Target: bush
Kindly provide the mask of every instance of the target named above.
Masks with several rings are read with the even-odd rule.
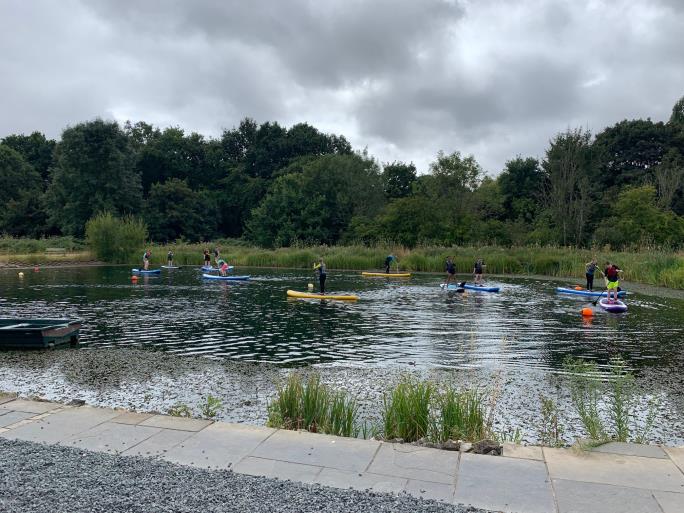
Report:
[[[147,234],[147,226],[140,220],[131,216],[121,219],[114,217],[111,213],[105,212],[97,215],[89,220],[86,225],[86,240],[98,259],[108,262],[121,263],[129,261],[143,247]]]

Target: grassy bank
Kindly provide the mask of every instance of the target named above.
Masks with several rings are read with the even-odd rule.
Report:
[[[329,269],[365,270],[380,269],[388,253],[397,256],[401,270],[429,272],[443,272],[445,257],[452,255],[459,273],[471,273],[476,259],[482,257],[487,265],[486,272],[493,274],[540,275],[575,278],[582,282],[584,278],[584,265],[594,256],[601,265],[607,259],[617,262],[625,271],[624,278],[629,281],[684,290],[684,253],[647,250],[636,252],[621,252],[582,250],[554,247],[516,247],[508,248],[492,246],[474,247],[419,247],[412,249],[394,246],[345,246],[297,247],[269,250],[234,241],[222,241],[218,243],[223,258],[237,266],[298,268],[309,269],[317,258],[323,257]],[[94,258],[85,249],[82,242],[67,237],[36,240],[0,237],[0,263],[20,262],[33,265],[41,263],[67,261],[86,261]],[[204,248],[213,249],[217,243],[197,244],[174,243],[165,245],[150,245],[153,266],[164,264],[168,250],[174,251],[176,265],[202,265]],[[142,248],[139,255],[131,255],[129,265],[140,264]],[[67,254],[49,253],[47,248],[63,248]]]
[[[431,272],[443,272],[445,257],[452,254],[458,273],[471,273],[476,259],[483,258],[487,266],[486,272],[496,274],[540,275],[576,278],[583,281],[585,264],[595,256],[601,265],[607,259],[617,262],[625,271],[624,278],[629,281],[680,289],[684,289],[684,253],[651,251],[637,252],[615,252],[582,250],[548,247],[515,247],[511,248],[495,247],[421,247],[417,248],[352,246],[285,248],[270,250],[235,244],[219,245],[222,257],[237,266],[300,268],[309,269],[317,258],[323,257],[330,269],[368,270],[381,268],[388,253],[397,256],[401,270]],[[152,245],[153,263],[162,264],[165,260],[168,250],[174,250],[176,265],[198,265],[202,263],[202,253],[205,246],[213,250],[214,245],[184,244]]]

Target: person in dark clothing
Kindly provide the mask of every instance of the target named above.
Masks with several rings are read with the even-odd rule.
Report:
[[[385,260],[384,265],[385,269],[385,273],[389,274],[390,272],[390,268],[393,262],[397,264],[398,267],[398,262],[395,256],[391,255],[388,255]]]
[[[211,257],[210,253],[208,249],[205,249],[204,252],[204,266],[207,267],[211,267]]]
[[[446,261],[445,268],[447,274],[446,283],[446,284],[447,289],[449,285],[452,280],[455,276],[456,270],[451,256],[449,256]]]
[[[589,291],[593,291],[593,286],[594,274],[598,267],[595,259],[592,259],[591,262],[587,263],[585,268],[586,270],[586,287]]]
[[[474,267],[474,272],[473,270],[475,286],[476,285],[482,285],[482,282],[483,268],[487,266],[483,263],[482,259],[479,259],[475,262]]]
[[[325,294],[325,283],[327,275],[326,270],[326,266],[322,258],[318,260],[320,261],[316,264],[314,264],[314,270],[318,273],[320,293],[321,295]]]

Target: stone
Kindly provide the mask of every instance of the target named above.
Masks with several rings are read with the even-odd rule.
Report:
[[[456,485],[455,502],[462,503],[489,510],[502,511],[519,511],[527,513],[549,513],[555,511],[553,492],[544,462],[511,458],[494,458],[483,455],[466,453],[461,455],[458,479]]]
[[[684,472],[684,447],[679,448],[663,447],[669,457],[680,470],[680,471]]]
[[[137,425],[153,416],[153,414],[147,413],[125,412],[116,417],[111,420],[111,422],[124,424],[128,424]]]
[[[658,504],[650,491],[612,485],[599,484],[564,480],[553,480],[560,513],[662,513]]]
[[[61,404],[42,401],[37,401],[21,399],[15,399],[10,402],[3,404],[0,408],[15,411],[27,412],[37,414],[42,414],[60,407]]]
[[[390,444],[382,444],[374,459],[368,468],[368,472],[385,475],[452,485],[454,484],[458,470],[458,464],[459,454],[454,452],[408,445]]]
[[[20,421],[33,417],[35,415],[32,413],[16,411],[7,411],[4,415],[0,416],[0,428],[8,427]]]
[[[455,487],[451,484],[438,483],[409,479],[404,489],[405,492],[413,496],[445,502],[449,503],[453,503],[454,499]]]
[[[684,513],[684,494],[669,492],[654,491],[653,494],[655,498],[661,507],[664,513]]]
[[[122,454],[147,457],[156,457],[165,454],[175,447],[182,443],[189,438],[194,435],[194,432],[168,429],[160,429],[159,432],[142,441],[136,445],[125,450]]]
[[[492,440],[482,440],[477,442],[472,445],[472,452],[476,454],[487,454],[502,455],[502,447],[499,443]]]
[[[460,442],[456,442],[452,440],[448,440],[442,445],[442,449],[450,451],[459,451],[461,446]]]
[[[507,443],[503,443],[503,449],[502,456],[506,457],[537,460],[543,461],[543,457],[542,448],[538,446],[524,446],[519,444]]]
[[[60,445],[77,447],[98,452],[113,453],[121,453],[147,439],[162,430],[157,428],[105,422],[61,442]]]
[[[632,456],[636,456],[656,458],[666,459],[668,457],[664,450],[658,446],[652,445],[637,444],[621,442],[610,442],[590,449],[593,452],[609,453]]]

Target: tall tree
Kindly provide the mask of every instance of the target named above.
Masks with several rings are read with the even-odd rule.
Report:
[[[20,153],[4,144],[0,144],[0,203],[3,207],[0,211],[0,233],[5,233],[16,236],[39,236],[44,232],[46,217],[43,205],[43,195],[40,175],[33,167],[26,162]]]
[[[83,236],[86,221],[96,213],[105,211],[120,215],[138,212],[141,206],[142,196],[140,177],[134,170],[135,155],[128,138],[116,122],[110,122],[97,119],[65,129],[61,141],[57,146],[55,152],[55,166],[52,173],[52,180],[47,193],[49,214],[63,233],[79,236]]]
[[[591,134],[581,129],[575,129],[558,134],[551,142],[542,165],[545,176],[547,189],[545,197],[547,205],[560,232],[562,244],[579,244],[583,241],[590,211],[590,178],[593,173],[593,161],[591,145]]]
[[[506,163],[504,171],[497,178],[503,198],[504,207],[508,216],[512,220],[523,220],[529,223],[533,221],[539,208],[539,201],[541,196],[544,177],[537,159],[529,157],[527,158],[517,157]]]
[[[44,134],[36,131],[27,136],[25,135],[10,135],[1,140],[0,143],[4,144],[21,154],[25,161],[35,169],[40,175],[43,181],[43,186],[46,187],[49,179],[49,168],[52,164],[54,148],[56,144],[55,140],[47,139]]]
[[[383,169],[382,176],[384,187],[385,196],[389,199],[395,199],[409,196],[412,191],[412,186],[417,177],[416,166],[412,163],[408,164],[396,161],[394,162],[385,164]]]

